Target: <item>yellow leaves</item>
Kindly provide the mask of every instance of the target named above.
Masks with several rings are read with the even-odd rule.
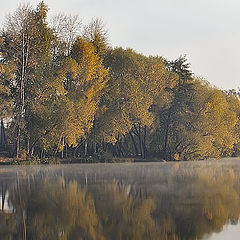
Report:
[[[170,122],[169,141],[169,147],[173,154],[177,151],[177,152],[189,157],[189,159],[198,158],[202,156],[216,157],[230,155],[233,150],[235,145],[239,140],[239,133],[236,134],[236,128],[239,122],[238,117],[234,109],[238,109],[238,104],[236,99],[231,99],[232,103],[235,107],[231,107],[229,98],[226,93],[222,92],[222,91],[212,87],[207,83],[197,79],[194,79],[191,86],[193,95],[188,94],[189,89],[186,89],[186,92],[182,91],[179,92],[179,100],[176,104],[180,104],[183,100],[183,108],[181,109],[177,108],[172,110],[172,122]],[[164,106],[155,101],[159,105],[159,109],[154,106],[154,111],[157,109],[157,113],[162,110],[160,109],[169,108],[168,104],[170,97],[166,96],[165,100],[167,100]],[[166,113],[163,109],[163,118],[159,120],[160,123],[163,127],[162,133],[165,134],[165,123],[167,119]],[[156,120],[153,124],[159,124]],[[182,95],[186,93],[185,97],[184,99]],[[188,101],[184,102],[186,98]],[[163,97],[160,95],[162,100]]]
[[[64,59],[51,69],[49,71],[49,79],[45,83],[45,91],[44,96],[41,97],[41,105],[45,106],[41,110],[41,117],[55,126],[51,132],[46,138],[51,139],[52,144],[56,144],[58,147],[58,151],[62,150],[65,143],[69,145],[76,146],[80,138],[86,138],[92,128],[102,91],[105,86],[108,79],[108,71],[102,64],[102,60],[95,54],[93,46],[88,42],[78,37],[71,50],[71,56]],[[60,139],[64,139],[64,143],[58,141]],[[45,111],[46,118],[44,115]]]
[[[68,71],[72,73],[70,82],[71,82],[70,90],[74,92],[74,91],[85,95],[85,97],[92,99],[102,90],[105,85],[107,81],[108,70],[104,68],[102,64],[102,60],[96,55],[94,51],[94,47],[88,42],[80,38],[79,37],[73,46],[71,53],[71,66]]]
[[[107,93],[104,99],[107,101],[103,115],[100,119],[101,125],[97,128],[106,128],[106,130],[101,129],[105,141],[116,143],[116,138],[120,136],[120,138],[131,130],[134,124],[137,124],[143,126],[151,126],[154,121],[154,116],[150,109],[157,102],[165,103],[168,101],[161,101],[167,99],[170,103],[169,96],[165,90],[165,88],[175,86],[174,73],[171,77],[163,62],[163,59],[159,57],[146,57],[137,53],[130,49],[124,50],[121,48],[116,48],[110,52],[106,60],[110,69],[111,78],[108,84]],[[108,135],[109,131],[112,135]]]
[[[103,137],[106,142],[116,143],[118,135],[119,137],[123,136],[127,133],[128,133],[131,128],[132,128],[132,124],[127,113],[124,111],[120,111],[116,112],[109,112],[100,119],[100,126],[107,126],[99,129],[99,134]]]
[[[9,87],[2,85],[0,85],[0,94],[6,94],[8,97],[10,95],[10,91]]]
[[[73,59],[70,57],[68,57],[65,61],[64,66],[64,70],[63,75],[66,75],[67,73],[71,73],[72,78],[75,79],[79,73],[79,67],[77,61]]]
[[[230,107],[234,112],[239,113],[240,113],[240,101],[238,97],[236,96],[229,96],[227,100],[228,100],[228,103]]]
[[[210,136],[203,136],[205,137],[199,136],[197,140],[197,145],[198,143],[197,147],[199,154],[200,155],[204,156],[219,157],[219,152],[213,147],[213,143],[214,139],[213,137],[209,135]]]
[[[98,103],[101,95],[101,91],[104,87],[106,83],[108,71],[102,66],[102,60],[95,54],[93,46],[88,42],[80,38],[79,37],[73,46],[71,53],[72,58],[68,60],[66,70],[64,70],[64,74],[70,71],[71,76],[68,80],[67,92],[66,95],[72,103],[72,107],[67,121],[67,126],[63,132],[68,144],[76,145],[78,140],[82,137],[84,138],[91,130],[97,109]]]
[[[94,90],[94,86],[93,86],[87,90],[85,95],[87,99],[92,99],[94,96],[94,92],[95,94]]]
[[[1,118],[6,117],[8,117],[12,115],[13,101],[13,97],[11,93],[10,86],[9,82],[14,78],[14,72],[16,68],[15,64],[14,64],[11,62],[10,62],[6,64],[4,63],[0,63],[0,112]]]
[[[80,101],[76,103],[73,106],[69,115],[69,117],[66,121],[66,125],[64,129],[63,130],[64,135],[68,144],[69,145],[73,145],[73,146],[77,145],[77,141],[81,138],[85,138],[86,136],[90,131],[92,127],[97,106],[96,107],[96,103],[92,102],[88,103],[84,101],[80,102]]]
[[[100,73],[103,68],[101,65],[102,64],[102,60],[95,54],[94,49],[94,48],[91,43],[88,42],[81,38],[78,38],[73,46],[71,53],[71,57],[78,63],[78,75],[85,81],[83,82],[87,82],[99,76],[98,72]]]
[[[16,66],[15,63],[11,62],[10,62],[7,64],[0,63],[0,74],[2,74],[2,77],[8,78],[8,80],[13,79],[15,75],[14,76],[15,72],[14,71],[16,70]]]
[[[215,88],[209,87],[211,86],[203,82],[196,86],[196,103],[195,107],[199,113],[196,125],[195,125],[199,132],[202,132],[203,137],[199,136],[198,145],[199,152],[203,153],[208,156],[217,157],[232,149],[238,138],[234,132],[235,127],[238,121],[238,119],[233,107],[229,104],[227,95],[221,91]],[[237,109],[237,105],[235,101],[235,105]]]
[[[143,76],[142,74],[144,88],[147,93],[150,94],[152,98],[157,98],[160,93],[163,92],[166,87],[172,88],[175,84],[173,80],[174,79],[166,69],[163,62],[162,58],[156,57],[149,57],[146,61],[145,65],[144,74]]]
[[[4,68],[2,64],[0,64],[0,74],[3,74],[4,72]]]

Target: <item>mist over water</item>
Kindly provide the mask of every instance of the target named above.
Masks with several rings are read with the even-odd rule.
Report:
[[[42,166],[26,166],[6,167],[0,168],[0,198],[1,202],[0,223],[0,239],[44,239],[75,240],[79,239],[134,240],[145,239],[178,240],[209,239],[213,240],[222,239],[236,239],[240,229],[238,224],[240,215],[240,158],[195,162],[163,163],[111,164],[93,164]]]

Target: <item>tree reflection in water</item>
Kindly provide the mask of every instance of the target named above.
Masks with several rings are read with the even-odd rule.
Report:
[[[33,174],[25,174],[7,185],[8,197],[4,199],[12,209],[3,209],[0,213],[0,240],[16,239],[23,240],[29,239],[48,240],[134,240],[159,239],[163,240],[200,239],[205,235],[221,231],[224,225],[229,223],[237,224],[240,214],[239,194],[240,190],[240,180],[239,167],[227,165],[218,165],[214,167],[208,164],[201,166],[201,164],[189,165],[179,163],[156,169],[148,167],[144,167],[133,171],[134,175],[129,175],[129,172],[124,175],[112,175],[108,178],[102,173],[88,172],[88,182],[84,181],[86,173],[64,177],[57,173],[53,174],[40,172]]]

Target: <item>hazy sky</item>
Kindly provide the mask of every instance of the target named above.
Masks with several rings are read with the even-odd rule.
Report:
[[[45,0],[50,9],[49,14],[51,15],[58,12],[79,14],[85,24],[95,17],[102,18],[106,25],[109,32],[110,41],[112,46],[130,47],[137,51],[147,55],[160,55],[172,60],[181,55],[186,54],[194,73],[198,76],[203,77],[212,84],[224,89],[236,88],[240,87],[240,0],[120,0]],[[1,4],[0,13],[0,22],[2,23],[6,14],[15,10],[19,3],[26,2],[21,0],[6,0]],[[35,0],[29,0],[35,7],[39,1]]]

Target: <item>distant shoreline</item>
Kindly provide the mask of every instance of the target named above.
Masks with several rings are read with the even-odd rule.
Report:
[[[167,161],[163,159],[157,158],[148,158],[144,159],[133,157],[132,159],[131,157],[127,158],[114,158],[101,160],[97,160],[89,158],[63,158],[65,159],[57,158],[52,158],[34,159],[25,160],[27,159],[6,158],[2,158],[4,157],[0,158],[0,166],[3,165],[43,165],[74,164],[84,164],[105,163],[152,163],[157,162],[161,163],[172,162],[187,162],[191,161],[191,160],[187,161],[177,160],[173,161]],[[197,161],[201,161],[208,160],[210,159],[199,159]],[[193,161],[197,162],[195,161],[197,160],[193,160]]]

